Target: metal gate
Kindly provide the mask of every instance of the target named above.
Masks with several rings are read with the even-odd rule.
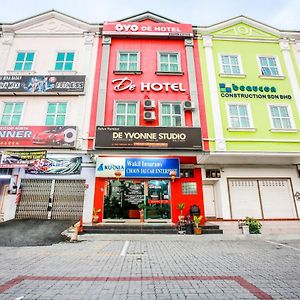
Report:
[[[16,218],[21,219],[50,219],[67,220],[69,219],[74,220],[79,219],[82,214],[85,188],[85,180],[62,180],[40,179],[23,179],[21,183],[22,186],[21,197],[16,210]]]

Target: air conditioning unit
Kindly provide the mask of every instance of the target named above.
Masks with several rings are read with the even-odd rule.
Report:
[[[190,101],[185,101],[184,104],[184,110],[190,110],[194,109],[194,106],[192,102]]]
[[[152,121],[156,119],[155,112],[153,111],[144,111],[144,120],[148,121]]]
[[[154,109],[155,107],[155,101],[150,99],[148,99],[144,101],[144,109]]]

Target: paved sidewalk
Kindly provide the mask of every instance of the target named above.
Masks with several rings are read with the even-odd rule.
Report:
[[[118,299],[255,299],[300,299],[300,239],[288,241],[256,239],[246,240],[213,240],[205,237],[156,235],[80,235],[81,243],[61,243],[50,246],[13,248],[5,247],[0,248],[1,267],[0,272],[0,299]]]

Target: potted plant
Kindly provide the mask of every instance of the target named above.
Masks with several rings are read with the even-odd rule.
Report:
[[[184,218],[183,214],[183,210],[185,207],[185,203],[178,203],[177,206],[178,209],[180,210],[179,221],[183,219]]]
[[[138,207],[140,215],[140,222],[143,223],[144,223],[144,210],[146,206],[144,203],[140,203],[139,205],[138,203]]]
[[[257,219],[250,217],[246,217],[245,222],[245,224],[249,226],[249,233],[252,234],[259,234],[261,233],[260,230],[262,226],[262,225]]]
[[[101,211],[100,207],[99,209],[95,209],[94,207],[93,211],[92,222],[94,223],[98,223],[99,221],[99,215]]]
[[[194,228],[194,234],[200,235],[202,232],[202,230],[200,226],[199,228],[199,223],[200,223],[202,219],[202,215],[196,216],[198,215],[194,215],[193,217],[196,228]]]

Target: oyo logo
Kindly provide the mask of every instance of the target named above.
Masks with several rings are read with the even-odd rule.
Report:
[[[119,23],[115,25],[115,30],[119,32],[123,31],[128,32],[128,31],[137,32],[139,29],[138,25],[134,24],[123,24]]]

